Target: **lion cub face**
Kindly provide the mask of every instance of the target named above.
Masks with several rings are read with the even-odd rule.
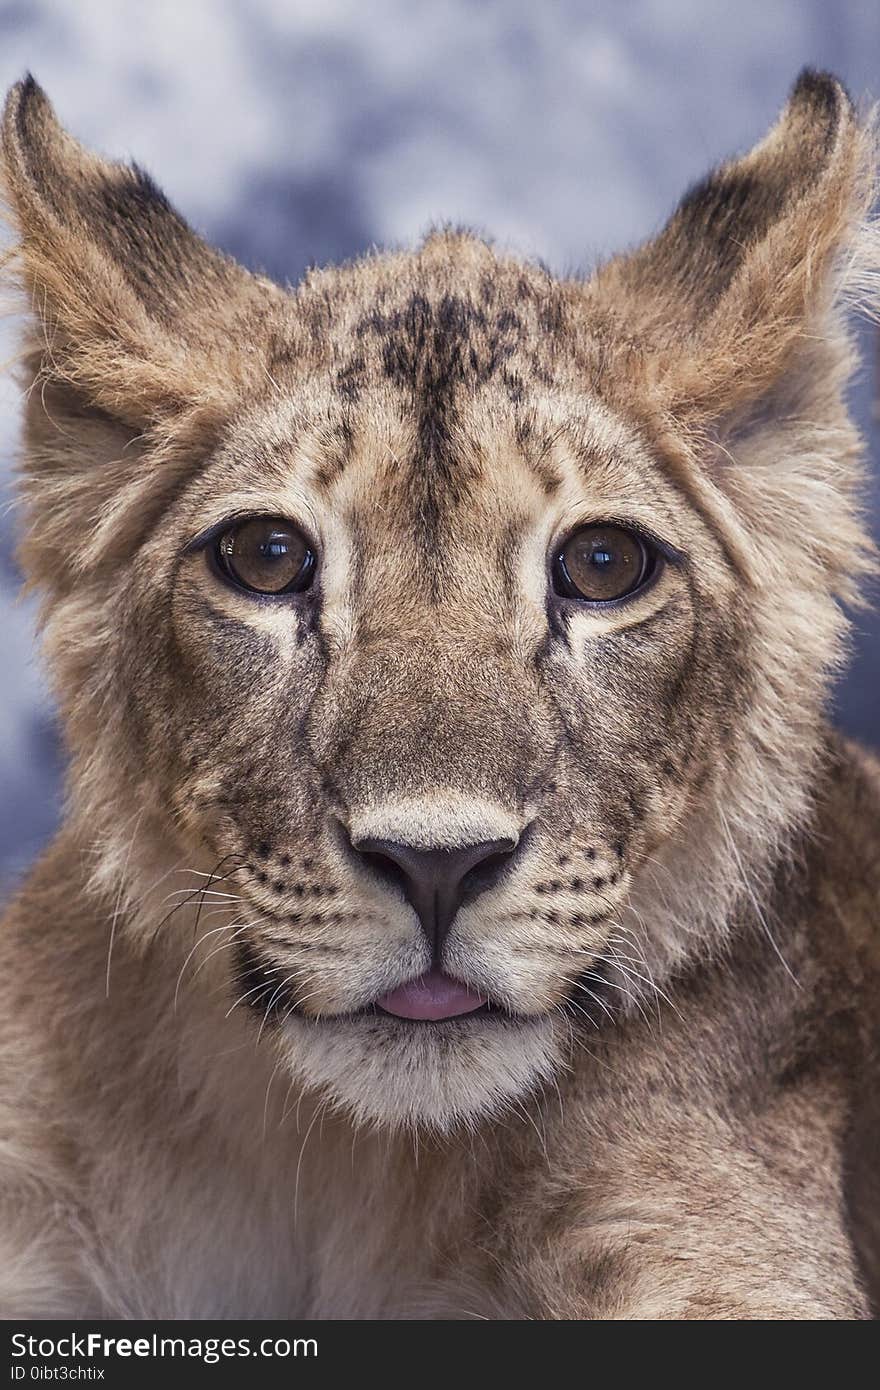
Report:
[[[749,865],[778,837],[776,818],[798,810],[824,679],[841,637],[839,549],[812,541],[808,565],[793,564],[793,529],[815,526],[818,494],[791,485],[805,439],[773,425],[772,396],[808,431],[817,412],[832,453],[851,453],[852,439],[833,384],[842,338],[769,340],[744,298],[724,219],[736,200],[734,165],[685,202],[657,243],[583,286],[499,258],[470,236],[434,236],[420,251],[315,275],[289,296],[204,248],[142,175],[94,160],[60,132],[39,89],[24,87],[7,112],[7,179],[22,222],[26,282],[45,288],[54,322],[51,361],[36,342],[31,359],[45,386],[30,397],[28,483],[44,529],[24,550],[51,595],[49,621],[73,746],[80,812],[112,856],[116,821],[136,806],[178,852],[207,867],[223,921],[228,1000],[250,1008],[294,1075],[362,1118],[446,1128],[512,1102],[566,1063],[582,1029],[602,1026],[713,922],[718,929]],[[830,234],[828,131],[849,129],[845,98],[807,84],[752,161],[771,191],[743,213],[742,244],[766,242],[789,205],[776,188],[786,171],[802,219],[780,239],[780,256],[797,256],[796,235],[828,263],[855,196],[840,190]],[[843,494],[834,523],[857,559],[862,539]],[[667,872],[666,897],[646,898],[649,867]],[[808,175],[792,155],[807,140],[816,157]],[[724,476],[734,443],[742,466]]]
[[[389,1110],[434,1119],[500,1101],[547,1071],[572,1020],[607,1011],[609,960],[640,970],[639,948],[620,918],[634,866],[677,825],[688,789],[717,743],[718,720],[739,638],[737,613],[717,611],[706,572],[721,562],[711,534],[665,479],[639,435],[585,395],[549,401],[510,381],[543,351],[533,303],[472,306],[447,294],[427,251],[417,272],[420,286],[344,325],[330,370],[305,381],[273,371],[279,397],[236,424],[150,539],[129,660],[150,756],[164,771],[166,795],[193,840],[209,845],[224,885],[237,894],[239,993],[287,1041],[293,1062],[356,1105],[367,1088]],[[418,374],[434,369],[444,380],[426,398]],[[492,363],[476,393],[470,362]],[[161,698],[147,671],[162,671]]]

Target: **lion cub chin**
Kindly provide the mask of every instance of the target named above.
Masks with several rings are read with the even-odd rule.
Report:
[[[96,157],[65,133],[33,78],[9,93],[2,135],[2,177],[17,239],[3,266],[24,307],[21,566],[42,600],[42,632],[70,753],[66,822],[8,910],[0,939],[0,1314],[8,1318],[864,1318],[878,1284],[879,775],[869,755],[837,739],[825,716],[847,645],[847,613],[874,561],[858,506],[863,448],[844,400],[855,357],[847,310],[876,296],[880,251],[869,222],[876,160],[874,138],[833,76],[805,71],[766,138],[689,191],[657,237],[581,279],[557,279],[462,232],[438,231],[417,248],[312,273],[292,292],[248,272],[198,238],[143,171]]]

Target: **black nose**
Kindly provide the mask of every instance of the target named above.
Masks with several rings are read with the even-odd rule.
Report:
[[[372,862],[372,866],[399,883],[416,912],[436,959],[457,911],[466,893],[487,887],[493,876],[485,872],[502,864],[516,847],[516,840],[505,838],[454,847],[423,849],[392,840],[368,838],[356,841],[354,848]]]

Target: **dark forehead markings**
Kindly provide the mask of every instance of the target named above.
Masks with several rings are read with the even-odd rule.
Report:
[[[514,604],[518,597],[517,555],[523,538],[525,528],[521,520],[513,520],[502,530],[497,547],[497,559],[506,601],[510,604]]]
[[[367,370],[367,361],[362,351],[358,351],[341,366],[337,369],[335,377],[335,387],[341,398],[349,405],[357,404],[360,398]]]
[[[361,319],[355,331],[359,340],[373,339],[379,347],[380,372],[408,397],[416,417],[416,451],[409,468],[409,493],[420,528],[435,591],[442,587],[442,560],[437,542],[444,517],[463,501],[474,476],[474,467],[463,459],[457,434],[461,419],[456,396],[461,387],[482,386],[499,372],[514,353],[522,326],[516,312],[506,308],[495,314],[456,293],[445,293],[435,300],[415,291],[401,306],[385,312],[376,308]],[[523,389],[520,380],[508,372],[508,393],[521,397]]]
[[[367,525],[356,511],[351,510],[346,518],[351,540],[351,559],[349,581],[351,599],[358,604],[362,600],[364,592],[365,568],[364,560],[369,548],[370,538]]]
[[[548,447],[552,447],[557,442],[562,441],[566,451],[573,459],[580,474],[589,477],[591,470],[595,470],[597,463],[613,464],[616,454],[615,449],[607,446],[601,439],[592,437],[583,439],[576,428],[563,425],[555,433]]]
[[[401,391],[416,422],[416,443],[404,476],[422,545],[430,564],[437,564],[439,534],[445,516],[465,499],[476,474],[479,442],[466,460],[461,444],[460,395],[494,380],[511,405],[514,436],[534,476],[548,495],[560,482],[542,446],[528,400],[528,384],[539,377],[547,338],[560,330],[562,314],[548,283],[540,294],[527,276],[513,283],[502,275],[484,274],[478,283],[461,290],[425,284],[394,300],[386,287],[352,327],[346,350],[334,355],[332,385],[340,417],[348,421],[348,441],[330,448],[317,473],[317,482],[327,488],[339,478],[352,454],[352,427],[363,392],[381,380],[389,381]]]
[[[549,434],[539,432],[533,414],[522,414],[517,423],[516,440],[532,473],[541,486],[544,493],[548,498],[553,496],[562,484],[562,477],[552,461],[552,453],[555,445],[564,431],[560,428]]]
[[[325,428],[320,437],[320,447],[321,461],[316,469],[314,480],[316,485],[326,490],[342,475],[353,452],[355,432],[350,410],[346,407],[341,416]]]

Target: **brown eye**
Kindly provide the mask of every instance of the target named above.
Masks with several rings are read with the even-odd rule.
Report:
[[[278,518],[258,517],[241,522],[224,533],[217,542],[215,554],[221,571],[238,586],[255,593],[278,595],[301,591],[311,584],[315,566],[315,556],[303,534],[291,523]]]
[[[634,593],[651,575],[656,565],[657,554],[635,533],[613,525],[595,525],[583,528],[570,537],[557,556],[554,566],[554,582],[557,592],[569,597],[595,603],[608,602]]]

